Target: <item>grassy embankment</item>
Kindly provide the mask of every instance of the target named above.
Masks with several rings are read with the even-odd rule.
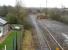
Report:
[[[22,50],[35,50],[32,37],[32,32],[27,30],[26,32],[25,30],[24,40],[23,38],[23,43]]]
[[[16,37],[20,37],[20,33],[22,32],[18,31],[12,31],[4,41],[4,42],[0,44],[0,50],[3,50],[4,49],[4,45],[8,46],[7,47],[7,50],[13,50],[13,39],[15,38],[16,34],[16,32],[18,36]]]

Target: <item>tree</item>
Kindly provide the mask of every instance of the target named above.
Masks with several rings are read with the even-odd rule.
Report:
[[[59,21],[61,20],[61,18],[60,14],[53,12],[51,12],[50,17],[51,19]]]
[[[15,7],[9,6],[7,6],[8,12],[8,13],[12,13],[16,14],[16,10]]]
[[[27,15],[27,12],[24,8],[24,6],[23,8],[20,1],[17,1],[15,9],[16,9],[16,16],[18,20],[18,23],[23,24],[23,22]]]
[[[7,6],[3,5],[5,6],[0,7],[0,16],[4,16],[3,17],[7,15],[8,13],[8,11]]]
[[[17,19],[14,14],[8,13],[7,16],[7,20],[9,24],[17,24]]]

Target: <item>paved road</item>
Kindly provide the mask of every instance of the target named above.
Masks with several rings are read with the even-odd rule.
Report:
[[[50,20],[38,20],[39,24],[42,24],[41,28],[43,25],[44,29],[46,26],[51,33],[55,39],[64,49],[65,50],[67,50],[68,48],[68,26],[62,23],[56,21]]]

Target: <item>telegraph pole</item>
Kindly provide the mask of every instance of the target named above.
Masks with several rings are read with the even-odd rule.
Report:
[[[46,1],[46,11],[45,14],[47,18],[47,0]]]

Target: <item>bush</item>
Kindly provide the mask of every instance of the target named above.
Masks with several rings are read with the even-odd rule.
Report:
[[[24,25],[24,29],[28,29],[27,30],[32,28],[32,25],[27,22],[23,22],[25,23],[22,25]]]
[[[68,24],[68,17],[63,16],[62,20],[60,21],[66,24]]]
[[[55,13],[51,13],[50,16],[51,19],[59,21],[61,20],[61,18],[60,14]]]
[[[17,17],[16,19],[15,15],[11,14],[7,14],[7,20],[9,24],[17,24]]]

